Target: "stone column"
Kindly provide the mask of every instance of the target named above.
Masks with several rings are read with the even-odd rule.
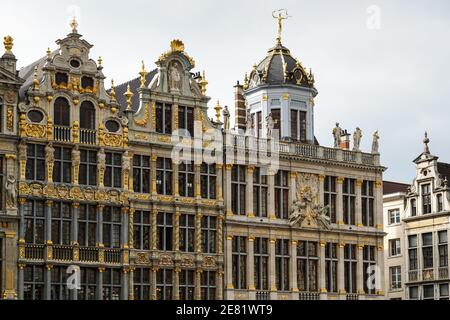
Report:
[[[384,251],[383,242],[383,238],[379,238],[378,240],[379,244],[377,247],[377,264],[380,270],[379,275],[380,279],[378,280],[379,288],[377,288],[376,293],[382,300],[385,294],[384,289],[385,279],[384,268],[385,264]]]
[[[99,247],[103,247],[103,215],[104,205],[98,205],[97,208],[97,246]]]
[[[268,170],[268,177],[267,175],[268,183],[267,208],[268,212],[268,216],[269,220],[275,220],[277,219],[275,213],[275,176],[276,172],[272,170]]]
[[[106,268],[100,267],[98,268],[97,291],[97,300],[103,300],[103,276]]]
[[[197,199],[201,199],[201,164],[195,164],[194,168],[195,168],[194,187],[194,194]]]
[[[78,245],[78,224],[79,208],[80,204],[76,202],[73,202],[72,205],[72,215],[71,234],[71,241],[72,245]]]
[[[216,167],[216,197],[218,201],[223,201],[223,187],[222,189],[223,181],[223,165],[221,164],[217,164]]]
[[[319,203],[320,205],[324,205],[325,204],[324,195],[324,185],[326,176],[324,175],[319,175]]]
[[[276,243],[276,239],[270,239],[269,244],[269,277],[270,299],[272,300],[276,300],[277,296],[276,274],[276,270],[275,266],[276,262],[275,259],[276,249],[275,247]]]
[[[363,255],[364,245],[358,245],[357,248],[357,265],[356,276],[357,280],[356,287],[358,296],[359,294],[359,299],[363,300],[364,298],[365,293],[364,288],[364,273],[365,271],[363,267]]]
[[[157,160],[158,156],[155,154],[153,154],[151,158],[151,179],[152,183],[151,186],[151,194],[153,195],[157,195],[157,188],[156,179],[157,173],[156,175],[157,169]]]
[[[51,300],[51,271],[53,268],[53,266],[51,265],[47,265],[45,266],[44,281],[44,300]]]
[[[19,300],[23,300],[24,298],[24,271],[25,265],[23,264],[18,264],[18,298]]]
[[[377,231],[382,232],[383,230],[383,182],[381,181],[376,181],[375,184],[375,203],[374,214],[375,224]]]
[[[228,300],[234,300],[234,287],[233,283],[232,266],[232,246],[233,236],[228,236],[226,239],[226,244],[225,248],[226,252],[225,260],[226,266],[225,264],[226,271],[225,269],[226,283],[226,294],[225,299]]]
[[[340,177],[338,177],[336,181],[336,189],[337,193],[336,198],[337,196],[336,203],[336,220],[338,225],[343,225],[344,223],[343,202],[343,186],[344,178]]]
[[[217,218],[217,249],[218,255],[222,255],[223,253],[223,244],[224,240],[223,233],[223,225],[224,219],[223,215],[222,215]]]
[[[179,251],[180,249],[180,215],[181,217],[180,209],[177,205],[175,208],[175,213],[174,218],[175,216],[173,227],[173,237],[174,241],[173,250],[175,251]]]
[[[255,238],[250,236],[250,237],[246,238],[248,239],[247,260],[247,279],[249,294],[249,299],[251,300],[255,300],[256,298],[256,291],[254,279],[254,246]]]
[[[51,225],[52,211],[53,205],[53,201],[49,200],[47,200],[45,204],[46,204],[45,209],[45,240],[47,245],[51,245],[52,243]]]
[[[178,267],[177,266],[174,270],[173,277],[173,300],[180,300],[180,291],[179,289],[180,281],[179,281],[181,269]],[[184,300],[184,297],[183,298]]]
[[[19,214],[20,218],[19,227],[19,242],[24,242],[25,240],[25,210],[26,198],[22,198],[22,197],[18,199],[19,207]]]
[[[290,286],[292,293],[292,300],[299,300],[299,291],[297,277],[297,248],[298,242],[294,239],[292,242],[291,240],[290,257],[291,255],[290,262],[290,268],[289,272],[290,276]]]
[[[195,251],[199,254],[203,253],[202,252],[202,245],[201,241],[202,231],[201,224],[203,216],[202,212],[200,208],[199,209],[198,207],[197,212],[195,219]]]
[[[343,243],[339,243],[338,248],[338,276],[337,280],[338,292],[340,296],[339,298],[342,300],[346,300],[345,280],[344,269],[344,252],[345,244]]]
[[[319,284],[320,300],[327,300],[327,294],[328,292],[326,286],[326,243],[325,241],[321,241],[319,245]]]
[[[157,286],[156,288],[157,274],[158,268],[155,266],[152,267],[151,276],[151,299],[153,300],[157,300]]]
[[[134,274],[135,268],[133,267],[132,266],[129,270],[128,288],[128,300],[133,300],[135,299],[134,294]]]
[[[358,227],[364,227],[362,223],[362,188],[363,180],[357,179],[355,185],[356,191],[355,189],[356,194],[355,209],[355,222]]]
[[[128,283],[129,269],[127,268],[123,268],[122,271],[122,281],[121,296],[121,300],[128,300],[128,290],[129,292]]]
[[[197,300],[201,300],[201,278],[203,270],[199,269],[197,269],[195,275],[195,284],[194,299]]]
[[[179,163],[174,161],[172,161],[172,186],[173,186],[172,190],[172,194],[177,197],[180,196],[179,187]]]
[[[249,218],[254,218],[255,216],[255,208],[253,208],[253,196],[254,198],[253,189],[253,175],[255,170],[255,166],[249,166],[247,167],[246,178],[246,213]]]
[[[122,217],[123,217],[121,229],[122,239],[121,244],[122,248],[127,249],[129,248],[128,244],[129,216],[129,212],[130,208],[128,207],[123,207],[122,210]]]
[[[231,176],[233,165],[229,164],[226,165],[225,180],[225,195],[226,201],[225,205],[226,211],[226,215],[227,217],[231,217],[236,213],[233,213],[232,208],[232,199]]]
[[[223,300],[223,280],[224,272],[222,271],[217,271],[216,274],[216,300],[219,300],[217,301]]]
[[[157,216],[158,212],[156,208],[154,208],[153,210],[152,208],[151,219],[151,240],[152,250],[157,250]]]

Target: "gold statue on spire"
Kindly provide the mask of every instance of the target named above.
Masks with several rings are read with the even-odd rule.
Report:
[[[12,54],[13,42],[13,38],[10,36],[6,36],[5,35],[3,45],[4,43],[5,53],[8,54]]]
[[[75,16],[74,16],[70,23],[70,27],[72,28],[72,33],[77,33],[77,29],[78,25],[79,25]]]
[[[285,9],[280,9],[272,12],[273,19],[274,18],[278,20],[278,30],[277,43],[281,43],[282,24],[282,20],[286,20],[292,16],[289,16],[287,10]]]

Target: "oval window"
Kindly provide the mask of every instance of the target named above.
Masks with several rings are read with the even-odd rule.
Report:
[[[28,118],[31,122],[35,123],[39,123],[43,120],[44,116],[42,112],[36,110],[32,110],[28,112]]]
[[[76,59],[72,59],[71,61],[70,59],[70,65],[74,68],[79,68],[81,63],[77,60]]]
[[[120,128],[120,126],[117,121],[110,120],[105,123],[105,125],[106,129],[110,132],[118,132]]]

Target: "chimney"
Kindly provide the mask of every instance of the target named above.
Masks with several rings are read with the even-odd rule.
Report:
[[[348,130],[344,130],[341,136],[340,145],[339,147],[344,150],[349,150],[350,148],[350,134],[346,131]]]
[[[235,86],[234,85],[235,91],[235,128],[245,130],[246,126],[246,111],[245,100],[243,94],[243,86],[239,84],[239,80]]]

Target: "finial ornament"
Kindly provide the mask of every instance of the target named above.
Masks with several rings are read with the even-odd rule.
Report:
[[[101,56],[99,56],[98,61],[98,66],[101,67],[102,67],[103,60]]]
[[[204,97],[206,94],[208,82],[206,79],[205,71],[202,72],[201,82],[200,80],[201,92]]]
[[[127,102],[127,106],[126,111],[131,111],[132,99],[133,95],[134,95],[131,91],[130,85],[128,83],[127,90],[124,94],[124,95],[126,98]]]
[[[78,25],[79,25],[75,16],[74,16],[71,21],[70,24],[71,29],[72,27],[72,33],[75,33],[79,32],[77,30]]]
[[[51,59],[51,51],[49,47],[46,52],[47,56],[47,60],[50,61]]]
[[[38,73],[38,67],[37,65],[34,69],[34,73],[33,88],[35,91],[39,90],[39,86]]]
[[[425,131],[425,136],[424,141],[423,141],[425,146],[424,153],[426,154],[430,154],[429,146],[430,140],[428,137],[428,133],[426,132]]]
[[[220,122],[220,119],[222,108],[220,104],[219,100],[218,100],[215,108],[214,108],[216,112],[216,122]]]
[[[114,81],[112,78],[111,83],[111,88],[110,93],[111,101],[114,102],[116,101],[116,97],[115,88]]]
[[[6,54],[12,54],[12,50],[14,42],[13,38],[10,36],[5,36],[4,38],[4,42],[3,42]]]
[[[277,44],[281,44],[282,25],[282,21],[287,19],[291,17],[290,15],[289,17],[287,10],[285,9],[280,9],[272,12],[273,19],[274,18],[278,20],[278,29]]]
[[[140,84],[141,82],[140,88],[145,88],[146,77],[148,73],[147,72],[145,69],[145,65],[143,60],[142,63],[141,70],[139,74],[140,74]]]

